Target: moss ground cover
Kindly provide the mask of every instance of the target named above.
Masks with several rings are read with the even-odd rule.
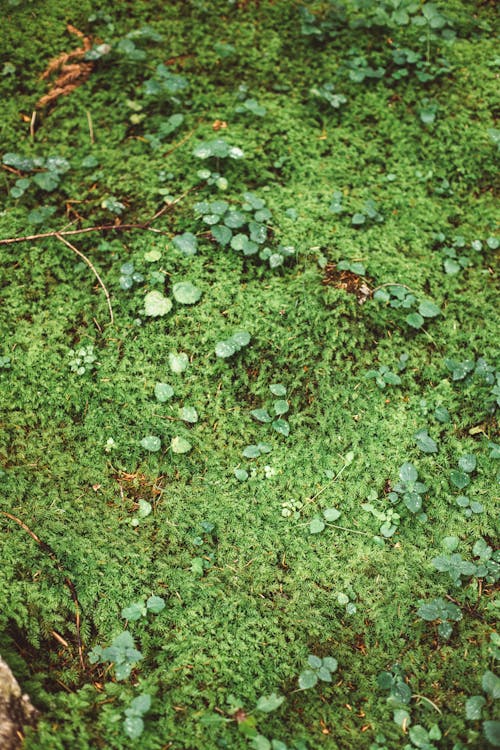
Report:
[[[498,137],[493,116],[498,61],[493,42],[494,9],[489,3],[257,2],[138,2],[104,6],[47,1],[8,3],[0,74],[3,177],[0,239],[51,232],[53,236],[1,245],[0,452],[1,523],[0,650],[41,712],[39,726],[27,732],[26,749],[141,747],[147,749],[480,748],[500,746],[495,671],[498,561],[493,552],[497,532],[499,379],[495,215],[495,165]],[[64,71],[77,85],[35,109]],[[63,236],[54,232],[122,223],[143,227]],[[113,324],[104,292],[85,258],[94,266],[111,298]],[[39,78],[55,58],[49,78]]]

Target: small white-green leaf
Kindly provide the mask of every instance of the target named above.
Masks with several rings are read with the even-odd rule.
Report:
[[[424,300],[420,304],[418,310],[420,315],[424,317],[424,318],[429,317],[429,318],[434,317],[440,314],[441,312],[440,308],[432,302]]]
[[[147,501],[141,498],[138,501],[139,508],[138,509],[138,517],[143,518],[147,517],[152,511],[152,504]]]
[[[189,423],[193,423],[193,424],[197,422],[199,417],[197,411],[194,407],[190,407],[186,406],[180,410],[180,416],[182,420]]]
[[[480,720],[482,715],[482,708],[486,703],[486,699],[480,695],[476,695],[468,698],[465,704],[465,714],[467,719],[473,721]]]
[[[171,352],[168,357],[169,365],[172,372],[179,374],[185,371],[188,367],[189,361],[187,354],[181,353]]]
[[[316,673],[309,669],[305,669],[299,676],[298,682],[299,684],[299,688],[303,690],[313,688],[317,683],[318,679]]]
[[[194,304],[201,298],[201,291],[194,285],[190,282],[179,282],[174,285],[172,289],[173,295],[177,302],[188,305]]]
[[[320,533],[325,529],[325,524],[323,520],[318,516],[314,517],[309,524],[309,530],[310,534],[315,534]]]
[[[180,454],[188,453],[191,450],[192,446],[190,442],[184,438],[180,436],[175,436],[171,442],[171,449],[173,453]]]
[[[275,710],[281,706],[285,699],[285,696],[279,696],[274,692],[269,695],[265,695],[260,697],[257,702],[256,706],[256,710],[264,712],[269,713]]]
[[[277,419],[272,422],[272,426],[275,431],[281,434],[286,437],[288,437],[290,430],[289,423],[285,420],[281,419]]]
[[[418,329],[422,327],[424,323],[424,317],[419,313],[414,312],[407,315],[405,319],[408,324],[412,327]]]
[[[271,417],[266,409],[255,409],[250,412],[253,417],[260,422],[267,423],[272,421],[272,417]]]
[[[323,515],[324,519],[328,522],[333,522],[337,520],[341,516],[341,512],[338,510],[334,508],[328,508],[324,510],[323,511]]]
[[[217,342],[215,349],[216,356],[222,358],[228,358],[232,356],[237,350],[237,346],[230,340],[223,341]]]
[[[155,614],[157,614],[162,611],[165,607],[165,600],[161,597],[153,595],[147,599],[146,603],[147,609]]]
[[[281,399],[274,402],[274,410],[277,415],[282,415],[287,413],[289,409],[289,405],[287,401],[285,400],[281,400]]]
[[[470,473],[474,471],[476,467],[477,463],[476,457],[472,454],[467,454],[462,456],[461,456],[458,462],[460,469],[466,473]]]
[[[237,479],[241,482],[245,481],[247,480],[249,476],[248,472],[245,469],[237,468],[235,469],[234,470],[234,474]]]
[[[159,382],[155,384],[155,389],[154,391],[156,399],[160,402],[165,402],[174,396],[174,389],[169,385],[165,383]]]
[[[174,245],[183,255],[188,256],[192,256],[196,254],[198,249],[197,244],[197,239],[195,235],[188,232],[183,234],[175,236],[172,241]]]
[[[144,722],[142,718],[138,716],[135,715],[131,716],[127,716],[123,723],[124,734],[125,733],[127,737],[133,740],[138,739],[142,735],[144,728]]]
[[[160,450],[161,446],[161,441],[158,437],[151,435],[143,437],[140,442],[141,446],[146,450],[153,452]]]
[[[278,397],[282,397],[286,396],[286,388],[283,384],[279,383],[275,384],[271,384],[269,387],[269,391],[270,390],[272,394]]]
[[[144,300],[145,314],[152,317],[157,317],[166,315],[172,308],[172,301],[166,297],[158,290],[154,290],[147,293]]]

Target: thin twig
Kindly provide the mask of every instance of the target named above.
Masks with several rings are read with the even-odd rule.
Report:
[[[30,136],[33,141],[34,141],[35,137],[35,125],[37,112],[34,110],[31,117],[30,124]]]
[[[150,218],[143,222],[124,224],[106,224],[72,230],[57,230],[31,235],[0,239],[0,245],[4,245],[53,237],[71,236],[101,231],[125,231],[134,229],[145,230],[161,233],[163,231],[151,227],[150,224],[158,218],[169,211],[197,186],[190,188],[175,199],[164,206]]]
[[[431,705],[441,716],[442,712],[439,708],[435,703],[425,696],[417,694],[413,694],[411,698],[416,698],[425,701]]]
[[[0,514],[13,521],[29,534],[34,541],[39,545],[40,549],[48,555],[54,563],[56,567],[64,576],[64,581],[69,591],[74,604],[76,613],[75,617],[77,645],[78,649],[80,664],[83,670],[85,670],[85,665],[83,655],[83,649],[80,630],[80,606],[75,585],[68,576],[63,566],[60,562],[56,554],[49,545],[41,540],[21,519],[6,511],[0,510]]]
[[[95,142],[94,134],[93,125],[91,114],[89,110],[86,110],[86,114],[88,125],[89,130],[90,142],[93,146]]]
[[[111,324],[114,324],[114,317],[109,293],[97,270],[87,256],[86,256],[59,233],[55,233],[55,237],[61,241],[81,258],[82,258],[92,271],[105,294],[109,310]]]

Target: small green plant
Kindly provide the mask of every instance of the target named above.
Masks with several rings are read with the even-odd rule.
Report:
[[[386,671],[381,672],[377,677],[377,685],[383,690],[388,692],[387,702],[393,707],[406,706],[410,704],[412,696],[412,692],[410,687],[407,683],[405,674],[400,664],[395,664],[392,668],[392,672]]]
[[[468,486],[471,480],[470,475],[475,471],[477,464],[476,457],[472,454],[467,454],[460,457],[458,461],[458,468],[451,470],[449,475],[451,484],[458,489],[461,490]]]
[[[416,445],[422,452],[430,454],[437,453],[438,451],[438,445],[436,441],[428,435],[428,429],[421,429],[414,433],[413,437],[415,441]]]
[[[252,409],[251,414],[253,418],[262,423],[271,423],[272,428],[281,435],[288,437],[290,430],[288,421],[282,418],[289,410],[289,402],[282,397],[286,395],[286,388],[281,384],[275,384],[270,386],[271,394],[281,396],[274,401],[272,406],[273,416],[269,412],[267,408]]]
[[[440,638],[444,640],[448,640],[453,632],[452,622],[459,622],[462,618],[462,613],[459,607],[452,602],[439,597],[428,602],[421,602],[416,614],[421,618],[429,622],[438,622],[438,626],[437,631]]]
[[[17,179],[10,191],[11,196],[17,199],[23,196],[26,191],[31,187],[38,188],[45,192],[53,192],[59,185],[63,175],[67,173],[71,167],[70,162],[63,157],[57,155],[47,157],[28,157],[15,153],[4,153],[2,161],[4,165],[8,166],[20,173],[33,173],[32,177],[23,176]]]
[[[328,104],[331,109],[338,109],[348,101],[344,94],[335,93],[335,85],[330,82],[310,88],[310,94],[312,97]]]
[[[11,366],[11,357],[9,356],[1,356],[0,359],[0,369],[9,369]]]
[[[142,599],[122,609],[121,617],[129,621],[136,621],[147,616],[149,612],[156,614],[160,613],[165,607],[165,600],[161,597],[153,595],[146,600]]]
[[[98,364],[93,345],[88,345],[85,347],[81,347],[76,350],[71,349],[68,353],[70,370],[80,376],[84,375],[86,372],[90,372],[96,368]]]
[[[123,730],[126,736],[133,740],[138,739],[142,734],[144,730],[144,723],[143,716],[150,710],[152,700],[150,694],[143,693],[132,700],[130,707],[124,710],[125,717],[123,724]]]
[[[282,507],[281,515],[286,518],[291,518],[294,520],[298,520],[300,517],[302,508],[304,507],[304,503],[302,501],[293,499],[288,500],[283,502]]]
[[[308,667],[300,673],[298,680],[299,688],[305,690],[315,687],[319,680],[326,682],[332,682],[332,674],[337,671],[338,663],[334,657],[328,657],[321,658],[310,653],[307,660]]]
[[[374,503],[379,499],[376,491],[372,490],[367,497],[368,502],[362,504],[361,506],[363,510],[372,514],[381,524],[378,532],[385,538],[389,538],[393,536],[397,530],[399,526],[401,518],[400,514],[393,508],[389,508],[382,510],[378,509]]]
[[[127,262],[121,266],[120,271],[119,284],[121,288],[126,291],[131,289],[135,284],[139,284],[143,283],[145,279],[143,275],[135,271],[134,264],[131,262]]]
[[[473,576],[483,579],[488,583],[496,583],[500,577],[500,552],[494,551],[482,537],[474,543],[472,552],[477,561],[471,562],[463,559],[460,553],[456,552],[459,542],[458,537],[448,537],[443,540],[443,545],[450,554],[440,555],[432,560],[433,566],[440,572],[447,573],[456,587],[461,586],[463,578],[469,578]]]
[[[465,704],[465,715],[467,720],[477,722],[482,720],[485,708],[493,709],[494,703],[500,699],[500,678],[493,672],[488,670],[483,673],[481,682],[484,695],[475,695],[468,698]],[[494,720],[483,720],[482,725],[483,733],[487,741],[494,747],[500,747],[500,721]]]
[[[246,331],[238,331],[229,338],[218,342],[215,347],[215,353],[217,357],[226,359],[231,357],[249,344],[251,339],[250,334]]]
[[[351,218],[351,224],[355,227],[362,227],[368,224],[381,223],[385,220],[383,216],[378,210],[376,202],[372,199],[369,199],[364,202],[363,210],[353,214]]]
[[[229,158],[233,160],[238,160],[244,158],[245,155],[242,149],[236,146],[232,146],[223,139],[214,139],[199,144],[193,151],[193,155],[198,158],[204,160],[214,158],[218,160],[222,158]]]
[[[136,665],[143,657],[142,653],[135,647],[135,643],[133,638],[129,631],[124,631],[115,637],[110,646],[104,648],[97,646],[89,652],[89,662],[92,664],[109,662],[114,665],[115,678],[119,681],[127,679]]]
[[[374,291],[373,299],[379,302],[383,303],[392,308],[406,310],[413,308],[418,308],[408,313],[404,319],[409,326],[416,329],[422,328],[426,319],[430,319],[438,316],[441,312],[438,306],[427,300],[419,301],[411,291],[402,285],[394,284],[389,284]]]
[[[341,512],[335,508],[327,508],[322,511],[322,517],[318,515],[313,517],[309,524],[309,533],[313,535],[320,533],[325,529],[328,524],[332,524],[341,517]]]
[[[399,481],[388,495],[388,499],[394,504],[398,503],[401,499],[410,512],[414,514],[419,513],[421,520],[425,520],[425,514],[421,514],[422,504],[422,495],[428,490],[427,486],[418,480],[418,473],[413,464],[406,462],[399,469]]]
[[[390,371],[389,367],[385,365],[381,365],[378,370],[371,369],[365,374],[365,378],[374,378],[377,385],[380,389],[384,389],[388,385],[397,385],[401,384],[401,378],[396,374]]]
[[[243,457],[248,458],[257,458],[264,454],[270,453],[273,447],[268,444],[261,442],[255,445],[249,445],[245,447],[242,453]]]

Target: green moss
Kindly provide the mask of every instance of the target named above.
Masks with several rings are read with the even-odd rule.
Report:
[[[101,203],[112,195],[126,206],[121,221],[142,223],[162,207],[165,191],[184,198],[152,226],[162,233],[141,230],[75,235],[70,241],[93,262],[111,295],[115,324],[111,327],[105,296],[88,266],[57,238],[0,246],[1,356],[10,356],[10,367],[0,367],[0,508],[22,520],[54,553],[60,566],[15,521],[2,516],[0,596],[0,649],[43,714],[38,728],[27,735],[26,748],[130,748],[122,727],[123,711],[140,691],[154,696],[139,745],[146,750],[250,747],[230,713],[231,694],[250,712],[260,696],[277,690],[288,698],[276,713],[258,716],[259,732],[311,748],[367,747],[382,732],[393,749],[405,742],[375,677],[399,661],[412,688],[411,721],[429,726],[438,719],[447,748],[460,741],[472,749],[485,747],[477,725],[465,722],[464,699],[479,691],[480,674],[489,666],[488,641],[495,613],[491,586],[473,581],[456,590],[431,566],[445,536],[459,535],[461,555],[470,560],[475,539],[495,539],[494,464],[488,442],[496,438],[491,389],[477,378],[454,382],[443,360],[484,357],[498,367],[494,252],[484,244],[494,231],[494,146],[488,136],[495,90],[490,8],[454,0],[445,6],[459,33],[454,44],[432,39],[430,58],[447,57],[452,72],[424,84],[413,77],[354,83],[346,75],[345,62],[355,53],[390,69],[393,45],[412,46],[426,58],[428,42],[397,28],[392,45],[385,34],[344,25],[322,42],[302,36],[295,3],[134,2],[107,10],[94,22],[92,3],[45,2],[9,6],[3,49],[16,74],[0,75],[3,153],[66,157],[72,165],[53,194],[30,188],[17,200],[9,192],[17,176],[4,169],[0,236],[11,237],[57,229],[80,217],[83,227],[115,221]],[[272,243],[296,246],[296,256],[279,270],[212,243],[192,207],[200,199],[239,201],[248,189],[265,199],[272,213]],[[34,139],[27,120],[48,86],[39,78],[51,59],[81,44],[66,23],[110,45],[147,23],[164,36],[162,42],[144,44],[146,61],[133,62],[113,52],[97,62],[87,82],[37,115]],[[79,667],[74,605],[65,577],[74,583],[81,607],[81,634],[86,656],[94,645],[108,645],[123,628],[122,607],[155,593],[168,603],[159,616],[128,625],[144,656],[131,680],[119,684],[100,666]],[[362,260],[371,286],[402,284],[443,311],[418,333],[403,322],[407,313],[369,299],[361,306],[354,295],[323,281],[323,261]],[[386,495],[404,461],[414,462],[425,484],[425,523],[403,509],[397,533],[380,547],[373,539],[381,524],[360,507],[374,490],[381,510],[391,507]],[[195,172],[206,165],[191,153],[199,142],[219,137],[244,149],[246,159],[208,164],[229,180],[225,193],[202,183]],[[464,615],[448,644],[438,643],[435,626],[417,618],[418,600],[448,595],[459,601]],[[170,292],[177,281],[191,280],[203,293],[196,306],[176,304],[167,316],[149,319],[142,312],[145,293],[152,288]],[[290,404],[288,440],[251,418],[251,410],[271,403],[269,384],[285,383]],[[479,461],[467,494],[484,505],[484,512],[466,520],[448,478],[463,453],[474,453]],[[177,102],[148,100],[141,87],[160,63],[189,80],[189,93]],[[339,659],[338,679],[315,690],[296,692],[297,678],[310,652]],[[443,272],[443,248],[459,234],[465,238],[471,266],[453,277]],[[385,364],[394,372],[402,352],[410,356],[400,384],[381,391],[365,372]],[[250,331],[251,344],[228,361],[215,358],[214,345],[241,328]],[[337,112],[310,96],[309,88],[331,81],[349,101]],[[180,111],[184,123],[154,151],[144,136],[157,133],[163,118]],[[81,376],[71,371],[69,351],[93,344],[98,362]],[[328,506],[342,511],[337,527],[310,536],[309,521]],[[241,84],[268,110],[263,118],[235,113]],[[199,233],[199,253],[186,259],[172,246],[172,236],[187,231]],[[371,198],[385,220],[356,228],[350,220]],[[440,446],[437,456],[419,453],[412,435],[425,427]],[[127,292],[120,287],[120,267],[128,261],[146,279]],[[189,354],[189,367],[182,376],[170,372],[167,355],[174,350]],[[241,456],[246,445],[268,441],[273,451],[252,462]],[[426,127],[417,114],[425,97],[438,104],[436,121]],[[57,210],[43,225],[30,224],[29,211],[51,205]],[[189,439],[194,449],[180,456],[167,449],[175,434]],[[283,518],[282,503],[292,498],[304,502],[299,519]],[[163,450],[147,455],[139,443],[146,434],[160,437]],[[153,395],[159,381],[173,385],[175,397],[162,404]],[[180,421],[180,407],[195,406],[200,418],[194,426]],[[451,423],[441,424],[432,415],[439,404],[450,410]],[[329,211],[334,191],[343,194],[344,214]],[[349,616],[336,599],[345,592],[358,610]],[[153,504],[150,516],[137,518],[140,498]],[[141,106],[142,121],[134,124],[129,100]],[[201,556],[208,565],[201,577],[191,566]],[[236,466],[250,471],[248,482],[235,479]],[[330,485],[350,450],[355,458]],[[158,269],[165,274],[164,288],[149,276]],[[236,52],[222,56],[218,43],[232,44]],[[99,163],[90,169],[80,165],[91,154]],[[155,263],[144,258],[153,248],[162,254]],[[202,521],[216,525],[212,535],[202,532]],[[477,238],[484,243],[481,253],[469,249]],[[228,722],[206,722],[214,712]]]

